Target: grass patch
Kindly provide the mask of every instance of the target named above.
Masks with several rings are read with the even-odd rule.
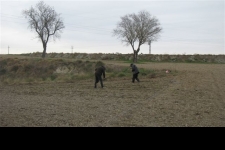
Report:
[[[150,61],[142,60],[138,60],[138,62],[134,63],[133,60],[126,60],[122,62],[125,63],[132,64],[130,63],[139,64],[144,64]]]
[[[118,77],[124,77],[127,76],[123,73],[120,73],[119,72]]]
[[[128,77],[132,77],[132,73],[130,67],[126,67],[118,65],[108,64],[107,65],[101,61],[84,61],[80,60],[62,59],[56,59],[48,58],[50,59],[31,58],[27,59],[23,58],[17,59],[19,58],[4,58],[0,60],[0,79],[3,83],[8,84],[27,83],[60,82],[75,82],[79,80],[94,80],[94,68],[104,65],[106,68],[106,78],[115,78]],[[166,74],[165,72],[161,73],[160,71],[139,68],[140,76],[152,78],[161,77]],[[176,75],[176,72],[170,72],[175,75]],[[125,63],[130,63],[129,61]],[[142,61],[138,63],[143,63]]]

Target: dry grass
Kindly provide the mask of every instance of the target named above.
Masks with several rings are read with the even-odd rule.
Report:
[[[131,72],[129,66],[124,66],[113,64],[105,64],[101,61],[96,60],[96,61],[79,60],[63,59],[48,59],[32,58],[34,59],[28,58],[17,58],[9,57],[11,58],[6,57],[5,59],[4,57],[0,59],[0,81],[3,83],[8,84],[31,83],[59,82],[75,82],[79,80],[83,80],[92,78],[94,73],[94,69],[99,66],[105,65],[107,69],[106,71],[109,78],[122,77],[130,76]],[[160,77],[161,71],[148,70],[140,68],[142,75],[156,77],[156,73]]]

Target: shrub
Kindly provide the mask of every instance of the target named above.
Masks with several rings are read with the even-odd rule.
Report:
[[[13,66],[10,70],[10,71],[17,72],[17,70],[20,68],[18,67],[20,66],[17,65]]]
[[[7,70],[3,68],[0,68],[0,75],[4,75],[5,74]]]
[[[0,66],[6,66],[7,64],[7,60],[9,59],[4,59],[0,61]]]
[[[120,73],[119,72],[118,77],[122,77],[127,76],[123,73]]]
[[[52,74],[50,77],[52,81],[56,79],[57,78],[57,74]]]

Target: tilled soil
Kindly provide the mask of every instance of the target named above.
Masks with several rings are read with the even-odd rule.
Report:
[[[34,84],[6,85],[0,84],[0,126],[3,127],[225,127],[225,64],[198,64],[176,63],[148,63],[146,64],[139,64],[138,67],[153,69],[168,69],[172,71],[171,73],[167,74],[163,77],[150,78],[145,76],[139,76],[141,83],[131,83],[131,78],[118,78],[105,80],[103,90],[98,83],[98,89],[94,89],[94,80],[85,80],[74,83],[54,83]],[[109,64],[112,63],[120,65],[128,65],[117,62],[105,62]],[[179,72],[177,75],[171,75],[173,71]]]

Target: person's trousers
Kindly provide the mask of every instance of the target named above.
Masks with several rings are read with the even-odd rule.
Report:
[[[94,87],[97,88],[97,84],[100,80],[101,86],[103,89],[103,83],[101,75],[95,75],[95,83]]]
[[[139,83],[140,81],[138,78],[138,74],[140,73],[136,73],[134,74],[133,75],[132,82],[134,83],[136,79]]]

